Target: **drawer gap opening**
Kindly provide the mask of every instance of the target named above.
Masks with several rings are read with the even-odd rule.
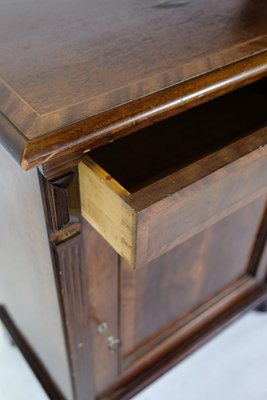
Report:
[[[223,96],[153,125],[140,131],[90,152],[90,157],[97,163],[129,192],[133,193],[210,154],[262,127],[267,125],[267,78]]]

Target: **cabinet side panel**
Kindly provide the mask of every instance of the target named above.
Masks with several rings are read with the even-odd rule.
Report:
[[[38,179],[37,171],[23,172],[0,145],[0,223],[1,229],[0,252],[0,302],[4,305],[20,331],[29,343],[67,399],[72,399],[72,392],[63,331],[50,252],[47,237],[42,203]]]

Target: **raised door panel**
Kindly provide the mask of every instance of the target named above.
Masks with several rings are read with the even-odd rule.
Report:
[[[92,367],[90,371],[94,381],[94,390],[97,396],[109,387],[117,379],[119,374],[118,359],[118,352],[112,349],[107,337],[111,336],[115,339],[119,338],[118,309],[118,302],[119,294],[118,281],[119,283],[118,268],[119,258],[117,254],[101,236],[85,221],[82,226],[83,238],[83,257],[87,271],[88,287],[88,302],[86,305],[88,311],[89,321],[89,327],[91,336],[92,352]],[[102,324],[107,324],[107,330],[103,332],[100,328]]]
[[[121,333],[122,343],[121,360],[122,368],[126,369],[133,364],[146,353],[156,346],[197,314],[203,311],[214,301],[231,292],[230,287],[240,281],[240,284],[251,278],[255,271],[255,266],[251,265],[255,239],[258,235],[265,211],[266,196],[262,196],[184,242],[155,260],[147,264],[145,268],[132,271],[127,263],[122,260],[121,267]]]

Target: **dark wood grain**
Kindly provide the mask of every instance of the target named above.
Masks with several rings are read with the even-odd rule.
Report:
[[[266,273],[267,264],[266,259],[267,235],[267,203],[265,207],[257,234],[254,239],[253,250],[250,256],[250,261],[249,259],[248,267],[249,273],[253,275],[257,279],[260,281],[265,281],[267,276]]]
[[[240,100],[244,92],[242,90],[234,102],[236,108],[233,112],[222,102],[217,102],[218,109],[212,104],[200,108],[207,114],[199,119],[198,114],[190,111],[187,117],[183,116],[166,124],[166,132],[162,124],[154,134],[158,138],[153,143],[150,129],[144,133],[145,146],[141,147],[142,135],[137,135],[131,139],[124,139],[124,144],[117,143],[111,144],[111,149],[105,148],[97,150],[87,157],[79,167],[82,215],[111,245],[122,257],[135,267],[145,264],[159,256],[233,212],[266,192],[267,184],[265,171],[267,164],[267,129],[260,126],[266,124],[266,114],[264,105],[267,97],[260,95],[259,104],[253,94],[251,96],[257,104],[254,112],[245,108]],[[226,96],[223,100],[231,104],[232,96]],[[165,140],[171,144],[165,145],[160,132],[164,132]],[[132,155],[127,156],[127,145]],[[225,113],[224,119],[220,119],[220,113]],[[244,117],[242,111],[248,114],[248,119]],[[95,163],[94,157],[100,164]]]
[[[47,226],[49,229],[49,233],[59,231],[66,227],[70,226],[70,225],[78,227],[80,219],[80,202],[78,184],[77,169],[74,169],[67,171],[63,175],[53,179],[47,179],[39,172],[39,178],[41,182],[41,187],[44,200],[44,205],[46,212]]]
[[[208,311],[192,321],[192,323],[187,325],[167,341],[155,358],[151,355],[142,366],[139,364],[135,370],[131,370],[128,374],[124,374],[109,390],[102,394],[99,400],[129,400],[140,391],[157,379],[213,337],[214,335],[219,333],[231,323],[235,321],[245,312],[256,307],[264,301],[266,301],[267,293],[266,286],[250,281],[232,288],[232,294],[228,294],[225,298],[218,299],[217,303],[210,304]]]
[[[94,398],[94,384],[91,371],[92,367],[90,334],[89,329],[88,301],[87,270],[84,264],[82,256],[81,239],[81,235],[77,235],[64,242],[52,246],[55,264],[55,273],[57,278],[63,318],[65,326],[65,332],[68,345],[69,357],[75,400],[86,400]]]
[[[265,209],[267,197],[263,196],[228,216],[160,257],[134,272],[124,263],[122,263],[121,278],[121,323],[123,347],[122,365],[126,368],[134,362],[145,353],[153,349],[159,342],[185,324],[184,319],[189,319],[188,314],[204,304],[233,282],[238,280],[244,275],[249,273],[250,257],[258,231]],[[158,310],[156,319],[154,310]]]
[[[108,325],[108,329],[115,339],[120,337],[119,320],[119,300],[120,296],[119,287],[119,271],[118,267],[119,261],[119,256],[90,225],[84,221],[82,228],[83,236],[83,243],[85,266],[88,272],[88,303],[89,325],[92,338],[92,372],[94,379],[95,391],[97,396],[112,385],[118,379],[120,367],[119,364],[118,351],[113,352],[109,350],[107,339],[105,335],[101,334],[98,330],[99,325],[105,321]]]
[[[48,372],[67,399],[73,399],[69,365],[59,304],[49,245],[37,171],[33,170],[25,174],[0,145],[0,223],[1,229],[0,252],[0,303],[5,306],[9,316],[14,322],[21,336],[25,338],[32,350],[41,362],[44,369]]]
[[[266,108],[267,90],[267,3],[260,0],[187,0],[183,1],[139,0],[66,0],[28,1],[0,0],[0,142],[25,170],[39,166],[43,204],[40,195],[37,171],[31,171],[24,175],[3,150],[0,155],[0,215],[1,227],[0,254],[1,260],[0,299],[16,323],[18,342],[24,337],[35,353],[28,352],[29,361],[40,371],[39,358],[48,374],[40,376],[52,387],[54,381],[68,400],[109,400],[128,399],[198,347],[243,312],[267,301],[267,247],[266,212],[267,124]],[[121,232],[131,232],[136,253],[136,265],[145,267],[134,271],[103,238],[108,229],[126,249],[128,244]],[[80,195],[94,198],[95,209],[103,228],[101,237],[81,216]],[[89,168],[96,161],[108,171],[104,173],[98,164],[90,184],[78,170]],[[109,346],[108,336],[120,340],[115,350]],[[99,328],[104,321],[109,326],[107,336]],[[117,232],[110,225],[111,221],[122,229]],[[91,218],[94,214],[89,206],[87,213]],[[1,307],[0,312],[10,326]],[[46,215],[47,233],[43,211]]]
[[[258,0],[232,0],[228,2],[219,2],[215,7],[212,0],[188,1],[171,8],[164,2],[135,2],[131,0],[91,1],[89,6],[87,2],[79,0],[74,4],[68,1],[30,3],[24,0],[18,4],[1,0],[0,31],[0,110],[7,123],[4,127],[5,144],[18,157],[24,168],[43,163],[69,153],[70,149],[82,152],[105,141],[127,134],[146,124],[148,119],[159,120],[212,98],[266,75],[267,67],[266,42],[266,22],[267,8],[265,2]],[[22,134],[28,141],[21,150],[18,138]],[[13,128],[18,128],[15,137],[9,134]]]
[[[67,346],[69,363],[75,400],[84,400],[93,399],[95,394],[95,388],[93,376],[93,369],[89,320],[88,285],[88,275],[87,262],[84,256],[83,247],[83,238],[81,234],[80,211],[80,205],[78,187],[77,169],[70,169],[60,176],[49,180],[39,173],[40,184],[47,224],[47,231],[53,258],[53,264],[62,319],[64,327],[64,333]]]
[[[196,259],[196,272],[199,259],[203,256],[203,271],[207,267],[207,280],[192,272],[188,290],[183,291],[183,296],[179,296],[177,290],[171,291],[164,283],[166,269],[170,268],[169,281],[173,282],[174,271],[184,266],[179,257],[178,263],[170,253],[164,265],[161,258],[138,271],[130,271],[127,265],[122,262],[119,295],[120,312],[119,314],[120,322],[114,320],[114,306],[116,309],[116,277],[117,259],[114,252],[88,224],[84,223],[84,244],[89,276],[90,327],[93,336],[94,380],[99,389],[97,399],[128,399],[175,364],[193,351],[247,309],[255,307],[267,296],[263,282],[253,278],[248,269],[250,255],[265,208],[266,198],[262,197],[211,228],[199,236],[203,239],[198,251],[191,252],[193,247],[196,251],[197,246],[191,247],[198,239],[193,237],[184,252],[184,256]],[[179,315],[177,308],[185,294],[189,304],[195,289],[199,290],[201,283],[204,291],[211,290],[212,284],[214,292],[207,295],[203,305],[191,310],[190,314],[184,316],[177,325],[164,321],[161,329],[157,330],[154,324],[160,322],[160,315],[164,316],[167,311],[166,305],[171,296],[173,300],[173,319]],[[108,353],[105,341],[97,332],[97,325],[102,318],[107,319],[116,333],[116,327],[113,323],[118,323],[122,344],[119,360]],[[126,356],[124,352],[132,337],[131,326],[141,335],[142,330],[152,329],[152,335]],[[147,310],[145,305],[150,293],[156,296],[151,299],[151,310]],[[155,285],[163,285],[160,296],[155,295]],[[137,320],[136,307],[143,311],[143,319]],[[150,273],[145,280],[143,275],[147,272],[149,267]],[[193,263],[189,261],[185,273]],[[176,282],[183,287],[180,277]],[[159,301],[162,305],[162,314],[159,310]],[[237,257],[236,248],[241,249]],[[156,338],[156,332],[160,332],[160,337]],[[222,289],[216,293],[216,286]],[[153,311],[156,307],[157,319]],[[182,251],[182,244],[177,251]],[[211,283],[205,286],[204,281]]]
[[[79,0],[74,3],[62,1],[55,3],[49,0],[44,3],[40,1],[33,6],[25,0],[17,5],[1,0],[0,41],[1,111],[30,139],[34,138],[73,122],[170,86],[182,81],[207,72],[264,50],[266,45],[266,23],[267,8],[265,2],[233,0],[215,5],[211,0],[187,1],[178,7],[164,7],[164,2],[150,0],[145,3],[141,2],[114,0],[108,2],[101,0],[94,0],[89,3]],[[16,62],[12,55],[16,53]]]
[[[230,171],[231,167],[223,169],[213,176],[218,179],[221,171],[225,178],[209,186],[211,175],[205,179],[183,189],[171,201],[171,196],[160,204],[160,208],[156,205],[139,214],[140,231],[138,239],[140,244],[139,251],[140,260],[143,259],[151,260],[170,249],[176,244],[181,243],[227,215],[245,205],[262,194],[266,193],[267,188],[265,180],[266,161],[266,157],[262,157],[262,162],[257,162],[245,167],[245,157],[240,163],[241,170]],[[179,211],[179,218],[174,218]],[[233,167],[238,167],[238,161]],[[201,186],[206,193],[202,192]],[[253,186],[257,181],[258,185]]]
[[[113,109],[96,115],[41,137],[26,142],[22,154],[19,147],[16,152],[19,156],[18,160],[24,169],[28,169],[36,165],[64,161],[66,157],[72,159],[74,155],[78,158],[90,150],[137,131],[155,122],[160,121],[236,89],[266,76],[267,68],[267,53],[263,52],[258,55],[240,61],[209,73],[167,88],[164,90]],[[13,136],[10,141],[5,142],[15,148],[16,141]],[[16,132],[21,137],[20,132]]]

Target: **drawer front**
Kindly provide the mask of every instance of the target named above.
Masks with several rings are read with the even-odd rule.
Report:
[[[130,193],[90,158],[85,159],[79,166],[82,213],[84,217],[113,247],[126,261],[136,267],[146,264],[239,209],[266,193],[267,187],[267,128],[263,128],[256,131],[168,176],[153,183],[134,193]]]
[[[262,145],[267,136],[267,129],[261,135],[239,141],[228,147],[171,176],[162,188],[164,195],[163,199],[147,206],[144,210],[140,210],[138,217],[137,243],[138,252],[136,260],[137,264],[150,261],[163,254],[167,251],[220,220],[265,193],[267,189],[267,146]],[[153,195],[154,189],[158,196],[161,191],[160,183],[156,182],[149,190],[149,196]],[[171,185],[175,185],[177,178],[179,187],[183,187],[183,179],[186,183],[184,187],[172,194]],[[225,161],[230,160],[233,155],[238,159],[217,169],[216,165],[222,165]],[[261,137],[256,150],[249,152],[255,145],[254,139]],[[145,189],[139,196],[145,198],[148,193]],[[214,173],[206,174],[210,169],[214,169]],[[137,202],[132,201],[133,207],[136,208]],[[243,150],[247,153],[241,156]],[[191,185],[187,182],[192,179]],[[171,191],[168,196],[168,187]]]

